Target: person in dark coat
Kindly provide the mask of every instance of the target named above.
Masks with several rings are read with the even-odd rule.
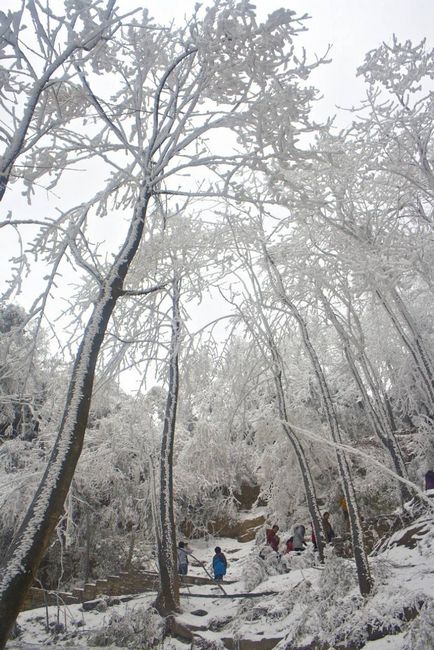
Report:
[[[425,490],[427,491],[429,490],[434,489],[434,471],[432,470],[428,470],[425,475]]]
[[[326,542],[330,544],[335,536],[335,533],[333,529],[329,520],[330,518],[330,514],[327,510],[323,515],[322,520],[325,533],[326,537]]]
[[[227,569],[227,560],[225,556],[220,547],[215,547],[215,554],[212,561],[214,576],[215,581],[222,581]]]
[[[266,535],[267,545],[271,546],[271,547],[274,551],[278,552],[279,545],[280,543],[280,539],[277,533],[280,527],[275,524],[276,525],[273,525],[271,529],[266,529]]]

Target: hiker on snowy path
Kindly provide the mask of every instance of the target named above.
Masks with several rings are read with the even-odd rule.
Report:
[[[302,525],[297,525],[294,527],[293,542],[293,546],[294,550],[299,552],[304,550],[305,546],[307,545],[304,538],[305,534],[305,527]]]
[[[227,569],[227,560],[225,556],[220,547],[215,547],[215,554],[212,561],[213,568],[214,574],[214,579],[217,581],[222,581]]]
[[[186,546],[186,542],[180,541],[178,545],[177,554],[178,552],[178,575],[187,575],[188,571],[188,555],[191,555],[192,553]]]
[[[329,520],[330,518],[330,512],[326,511],[323,515],[322,519],[325,533],[326,535],[326,542],[330,544],[335,536],[335,533],[333,529]]]
[[[280,539],[277,533],[279,529],[279,525],[274,524],[271,529],[266,529],[266,541],[267,545],[271,546],[272,549],[277,552],[279,547],[280,541]]]

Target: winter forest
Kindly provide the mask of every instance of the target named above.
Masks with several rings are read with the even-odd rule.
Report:
[[[333,47],[317,52],[307,46],[310,15],[282,0],[283,9],[267,10],[265,1],[213,0],[186,7],[183,20],[159,20],[137,0],[7,0],[0,15],[0,648],[90,647],[223,650],[431,650],[434,645],[434,335],[434,54],[431,25],[422,41],[389,34],[362,57],[354,71],[363,91],[345,107],[324,108],[320,80],[333,59]]]

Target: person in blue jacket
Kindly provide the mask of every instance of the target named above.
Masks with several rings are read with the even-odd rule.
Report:
[[[215,547],[215,554],[212,561],[214,576],[215,581],[222,581],[227,569],[227,560],[220,547]]]

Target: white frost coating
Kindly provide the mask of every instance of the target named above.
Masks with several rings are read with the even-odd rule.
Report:
[[[110,19],[114,4],[114,0],[109,0],[105,14],[100,25],[91,29],[80,39],[70,41],[69,34],[61,52],[51,62],[48,58],[46,68],[39,72],[29,65],[28,70],[29,77],[33,82],[32,90],[29,95],[27,103],[22,116],[18,121],[14,114],[14,125],[13,134],[0,161],[0,201],[3,196],[12,166],[22,151],[26,135],[34,116],[41,94],[57,70],[70,60],[72,55],[78,50],[90,51],[99,43],[104,33],[110,24]],[[40,28],[38,23],[45,23],[43,15],[39,16],[33,2],[29,14],[27,18],[38,33],[39,39],[43,40],[47,39],[46,33]],[[21,30],[27,26],[21,23],[24,13],[24,9],[21,16],[18,11],[13,15],[15,19],[8,25],[12,33],[12,28],[17,31],[10,35],[10,40],[19,40]],[[54,42],[62,25],[63,20],[58,22],[50,36]],[[21,69],[24,58],[18,54],[16,68]],[[47,57],[46,52],[41,48],[39,59],[45,61]],[[50,21],[53,21],[53,15],[50,13]],[[52,42],[51,46],[53,53],[55,49]]]
[[[378,393],[378,386],[382,382],[376,375],[367,357],[363,337],[357,341],[356,357],[352,349],[350,334],[344,327],[337,317],[330,303],[318,285],[316,290],[329,318],[342,342],[345,355],[355,382],[367,407],[367,416],[371,426],[389,453],[399,476],[408,479],[406,467],[393,431],[391,427],[384,403],[384,399],[381,399]],[[357,366],[356,358],[359,362],[364,376],[372,395],[372,399]]]
[[[35,535],[44,517],[52,493],[57,483],[61,469],[66,459],[70,447],[73,442],[73,437],[79,406],[81,402],[83,384],[94,337],[98,329],[102,311],[107,301],[108,288],[105,288],[105,300],[96,306],[91,318],[91,324],[87,332],[75,377],[74,387],[68,407],[68,411],[62,431],[56,443],[56,447],[58,451],[56,458],[49,468],[44,485],[38,498],[33,507],[33,514],[9,563],[0,584],[0,591],[4,590],[16,574],[23,570],[22,562],[30,550]]]
[[[414,483],[408,479],[402,477],[379,461],[374,458],[362,450],[322,437],[309,430],[303,428],[289,421],[288,424],[303,436],[321,444],[323,444],[335,449],[340,449],[345,452],[352,455],[359,456],[367,460],[373,465],[378,466],[383,471],[394,478],[397,481],[411,488],[411,490],[417,494],[419,498],[425,502],[429,506],[431,510],[434,510],[434,505],[431,499]]]
[[[180,290],[180,280],[173,279],[172,309],[172,331],[170,349],[169,378],[169,389],[166,401],[166,409],[163,430],[160,470],[161,474],[160,507],[160,517],[162,524],[162,535],[159,541],[159,553],[168,575],[168,580],[163,578],[163,573],[160,566],[160,574],[161,578],[160,591],[163,597],[167,596],[167,590],[170,594],[171,603],[166,602],[164,606],[171,606],[179,600],[175,590],[177,569],[173,544],[175,534],[174,527],[173,496],[173,470],[171,458],[173,451],[176,421],[177,399],[179,380],[178,362],[181,340],[181,327],[179,310]]]
[[[132,226],[125,243],[110,273],[110,279],[104,283],[101,295],[95,307],[85,332],[80,358],[72,379],[74,384],[70,400],[67,406],[68,410],[63,427],[54,446],[57,451],[56,459],[50,465],[40,493],[33,507],[33,512],[19,543],[4,572],[0,585],[0,593],[6,589],[16,574],[24,571],[23,562],[32,547],[35,534],[44,518],[51,495],[55,488],[62,468],[67,458],[69,450],[74,441],[74,433],[77,421],[78,412],[83,396],[83,385],[85,380],[94,341],[100,327],[103,311],[106,305],[111,299],[111,293],[112,287],[119,274],[119,267],[128,259],[128,255],[136,242],[140,220],[138,215],[146,203],[143,195],[135,214]]]

